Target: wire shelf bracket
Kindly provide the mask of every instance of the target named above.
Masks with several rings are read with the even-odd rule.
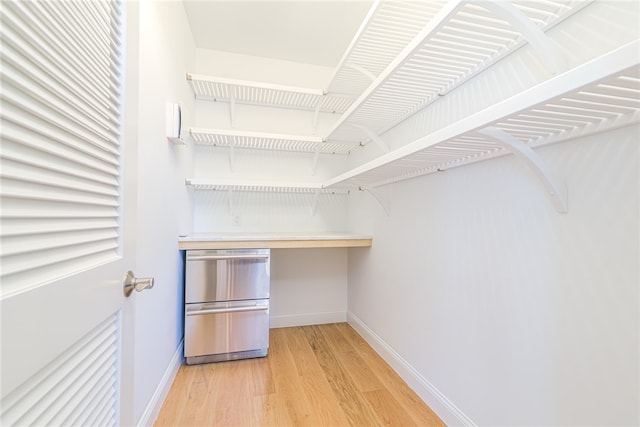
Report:
[[[372,73],[364,67],[360,65],[352,63],[346,63],[345,66],[350,68],[358,72],[364,76],[372,82],[376,80],[377,76]]]
[[[230,128],[231,126],[231,128],[235,127],[236,109],[236,103],[235,88],[231,88],[230,92],[229,101]]]
[[[314,176],[317,170],[317,166],[320,152],[321,144],[322,143],[317,143],[314,152],[312,160],[311,169],[311,175]]]
[[[191,128],[189,134],[195,144],[217,147],[225,147],[229,149],[229,160],[230,170],[234,171],[235,161],[235,152],[240,149],[270,150],[311,153],[311,174],[315,175],[320,154],[343,155],[348,155],[354,148],[358,147],[358,143],[328,142],[319,136],[309,135],[297,135],[279,134],[231,129],[213,129]]]
[[[364,125],[380,136],[404,120],[422,110],[525,44],[529,43],[546,73],[555,76],[568,70],[567,60],[557,45],[545,32],[563,20],[589,5],[592,1],[581,1],[515,2],[479,0],[451,0],[446,2],[405,47],[380,73],[370,73],[377,78],[360,93],[358,98],[327,132],[326,139],[349,140],[356,138],[354,124]],[[538,16],[547,14],[547,6],[553,10],[544,20]],[[359,73],[345,63],[342,68],[352,70],[352,74]]]
[[[187,73],[186,78],[191,86],[196,100],[229,102],[235,104],[257,105],[298,109],[313,111],[318,108],[320,112],[342,114],[354,101],[354,95],[336,94],[327,94],[324,89],[307,88],[227,78],[215,76]]]
[[[381,137],[366,126],[357,124],[353,124],[352,126],[360,130],[372,141],[385,153],[387,153],[390,151],[390,147]]]
[[[306,195],[311,196],[310,213],[315,216],[320,196],[346,196],[350,194],[350,189],[346,188],[323,188],[321,184],[300,182],[279,182],[249,181],[239,181],[231,179],[216,179],[212,180],[204,179],[185,179],[185,184],[195,190],[214,191],[219,191],[227,194],[227,207],[230,216],[234,217],[237,215],[235,203],[235,195],[237,192],[270,193],[284,193]]]
[[[314,194],[312,202],[311,211],[311,215],[314,216],[315,216],[317,210],[317,206],[318,200],[320,193],[320,189],[317,189]]]
[[[228,188],[227,191],[228,203],[228,207],[229,215],[233,217],[234,216],[234,211],[233,194],[233,190],[232,188]]]
[[[527,41],[535,51],[539,58],[544,64],[551,75],[555,75],[568,69],[568,64],[565,56],[561,51],[557,44],[537,25],[519,9],[516,8],[512,3],[505,1],[485,1],[474,2],[474,3],[492,12],[511,24]]]
[[[235,163],[235,146],[236,148],[235,142],[235,138],[232,138],[229,147],[229,163],[230,171],[234,173]]]
[[[366,185],[360,185],[358,188],[359,191],[364,191],[370,194],[380,205],[384,210],[387,216],[390,216],[391,205],[390,201],[382,196],[378,191],[371,187]]]
[[[481,134],[488,137],[494,142],[515,155],[527,165],[534,173],[550,196],[555,209],[560,213],[568,213],[568,196],[566,186],[557,178],[543,158],[540,156],[526,144],[503,130],[495,127],[489,127],[478,131]]]
[[[555,207],[559,213],[568,213],[568,196],[565,186],[533,150],[539,147],[605,132],[640,123],[640,40],[635,40],[588,62],[560,74],[522,92],[447,126],[437,129],[387,153],[368,161],[324,182],[323,187],[328,188],[338,185],[368,186],[374,188],[465,165],[513,153],[531,167],[551,196]]]

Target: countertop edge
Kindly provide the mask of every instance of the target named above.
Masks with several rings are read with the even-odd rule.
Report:
[[[343,237],[331,235],[331,236],[295,237],[283,236],[275,238],[263,237],[236,237],[231,238],[219,237],[212,237],[206,238],[190,237],[186,239],[179,240],[179,250],[233,249],[264,248],[276,249],[283,248],[331,248],[368,247],[372,246],[372,236],[364,236],[346,235]]]

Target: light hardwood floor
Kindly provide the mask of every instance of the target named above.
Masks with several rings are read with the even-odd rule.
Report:
[[[347,323],[274,329],[270,331],[269,357],[181,367],[154,426],[404,426],[443,426],[444,424]]]

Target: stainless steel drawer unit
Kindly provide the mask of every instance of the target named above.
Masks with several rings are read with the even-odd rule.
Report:
[[[269,330],[270,254],[269,249],[241,249],[239,250],[207,250],[187,251],[185,289],[185,339],[184,354],[188,364],[192,364],[266,356],[268,352]]]

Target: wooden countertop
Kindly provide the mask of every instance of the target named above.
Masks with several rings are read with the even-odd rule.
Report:
[[[269,248],[273,249],[284,248],[311,248],[372,247],[372,236],[346,233],[195,233],[179,237],[179,250],[227,249],[258,248]]]

